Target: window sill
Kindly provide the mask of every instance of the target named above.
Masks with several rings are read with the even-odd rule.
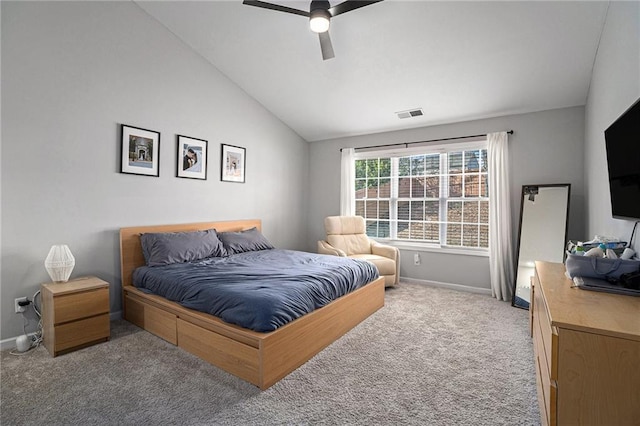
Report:
[[[382,244],[385,244],[396,247],[401,250],[424,252],[432,252],[445,254],[471,256],[484,257],[489,257],[489,249],[456,248],[422,243],[416,243],[404,241],[396,241],[380,239],[373,239]]]

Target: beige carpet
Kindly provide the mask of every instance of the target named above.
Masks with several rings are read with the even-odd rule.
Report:
[[[485,296],[412,284],[402,284],[399,288],[387,290],[385,307],[283,380],[264,392],[123,321],[112,323],[112,341],[52,359],[43,347],[21,358],[2,352],[0,409],[2,425],[71,425],[186,424],[190,425],[313,424],[364,425],[377,424],[456,425],[538,425],[539,419],[536,396],[532,346],[528,333],[528,312]]]

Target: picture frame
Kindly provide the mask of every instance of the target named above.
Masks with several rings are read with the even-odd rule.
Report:
[[[126,174],[130,174],[159,177],[160,143],[160,132],[133,126],[121,124],[121,165],[120,172]]]
[[[221,144],[221,181],[228,182],[245,183],[246,161],[246,148],[225,144]]]
[[[182,135],[177,135],[177,168],[176,177],[183,178],[207,180],[208,153],[208,141],[202,139],[194,138]]]

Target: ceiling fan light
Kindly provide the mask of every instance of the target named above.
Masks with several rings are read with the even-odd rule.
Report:
[[[310,27],[311,31],[318,33],[323,33],[329,30],[330,22],[330,13],[326,10],[320,9],[316,9],[311,12],[310,17]]]

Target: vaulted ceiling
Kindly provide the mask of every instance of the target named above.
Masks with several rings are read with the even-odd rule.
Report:
[[[586,104],[592,69],[607,10],[607,2],[580,1],[446,2],[387,0],[334,17],[331,21],[330,33],[336,57],[323,62],[317,34],[311,32],[306,17],[247,6],[237,1],[135,1],[139,6],[171,31],[306,140],[312,141],[580,105]],[[424,116],[399,120],[396,112],[422,107]],[[309,1],[273,1],[279,4],[308,11]]]

